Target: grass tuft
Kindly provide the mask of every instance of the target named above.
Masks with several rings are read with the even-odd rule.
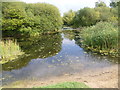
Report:
[[[4,41],[0,41],[0,64],[3,64],[13,60],[14,59],[15,59],[19,56],[17,55],[22,55],[23,53],[20,48],[16,41],[13,42],[12,40],[6,40]]]

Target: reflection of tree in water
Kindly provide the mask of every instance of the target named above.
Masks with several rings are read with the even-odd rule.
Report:
[[[64,37],[70,40],[75,40],[75,43],[79,46],[81,46],[81,40],[80,31],[68,31],[64,32]]]
[[[47,58],[48,57],[53,56],[60,52],[62,43],[62,39],[61,34],[53,34],[55,35],[51,34],[53,35],[44,35],[39,37],[33,38],[31,38],[19,40],[19,43],[22,49],[26,54],[25,56],[21,56],[19,59],[14,61],[15,62],[10,62],[3,65],[3,70],[8,70],[17,69],[21,68],[25,66],[29,63],[31,59],[43,58]]]
[[[68,40],[73,40],[75,37],[75,32],[73,31],[64,31],[66,32],[62,32],[64,33],[64,37],[70,39]]]

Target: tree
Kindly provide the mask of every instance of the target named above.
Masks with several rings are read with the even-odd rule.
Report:
[[[95,9],[98,13],[99,11],[100,19],[99,21],[104,21],[111,22],[109,21],[113,22],[117,20],[118,16],[118,9],[116,8],[102,7],[96,7]]]
[[[3,2],[2,5],[2,25],[3,35],[7,30],[7,34],[8,32],[10,36],[10,33],[12,35],[19,32],[19,31],[21,27],[24,23],[24,20],[26,16],[26,14],[24,6],[25,3],[19,2],[13,2],[15,3],[11,2]]]
[[[31,4],[32,11],[30,12],[34,12],[34,20],[35,20],[34,24],[36,28],[38,31],[39,32],[43,32],[44,33],[45,32],[56,31],[60,29],[62,25],[62,19],[60,15],[59,10],[54,6],[50,4],[41,3],[37,3],[35,4]]]
[[[69,12],[64,13],[63,17],[63,21],[64,25],[71,26],[73,23],[73,19],[75,16],[75,12],[71,10],[67,11]]]
[[[9,36],[16,36],[14,35],[18,36],[18,34],[21,35],[37,35],[43,33],[51,32],[56,31],[60,29],[62,25],[62,19],[60,15],[59,10],[58,11],[57,7],[53,6],[54,5],[44,3],[28,4],[21,2],[4,2],[2,6],[2,15],[3,13],[2,27],[3,35],[9,33]]]
[[[90,26],[95,24],[99,19],[99,12],[96,11],[92,8],[84,8],[80,10],[76,13],[76,15],[74,19],[74,24],[76,24],[75,27],[81,26]],[[78,26],[76,26],[76,25],[77,25]]]
[[[106,7],[106,4],[103,2],[96,2],[95,5],[95,7]]]
[[[110,7],[114,8],[118,6],[118,2],[120,2],[120,0],[111,0]]]

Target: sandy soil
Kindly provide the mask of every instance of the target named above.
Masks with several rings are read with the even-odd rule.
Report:
[[[35,87],[48,85],[53,84],[64,82],[71,81],[82,82],[89,86],[89,87],[94,88],[118,88],[118,65],[115,65],[111,67],[101,68],[103,69],[89,70],[88,72],[88,70],[81,73],[69,74],[67,74],[67,73],[62,76],[57,77],[53,77],[49,79],[45,80],[38,81],[40,80],[32,81],[22,81],[24,80],[16,82],[15,82],[8,86],[4,86],[4,87],[9,88],[30,88]]]

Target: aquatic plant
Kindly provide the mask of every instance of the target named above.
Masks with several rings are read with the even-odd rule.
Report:
[[[118,54],[118,30],[116,26],[109,22],[100,22],[98,23],[94,26],[89,27],[85,28],[84,29],[82,32],[82,38],[81,42],[83,47],[87,47],[86,48],[96,52],[103,53],[101,54],[107,55],[109,54],[113,56],[117,56]]]
[[[17,58],[19,56],[17,55],[22,55],[23,53],[16,41],[17,40],[12,41],[14,40],[3,40],[5,41],[0,41],[0,63],[3,64]]]

